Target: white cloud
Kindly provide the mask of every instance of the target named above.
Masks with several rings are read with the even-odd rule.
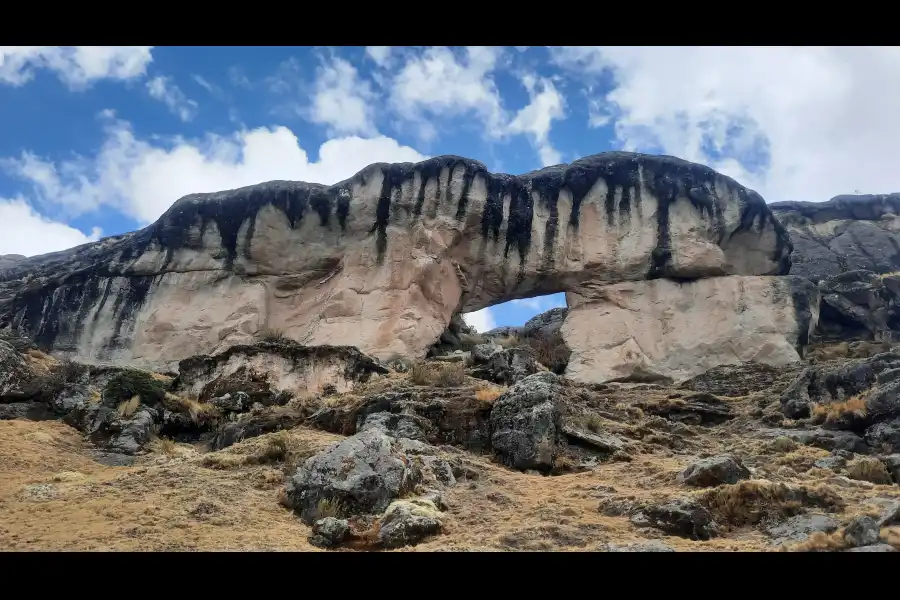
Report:
[[[528,134],[538,151],[542,166],[556,165],[562,162],[561,154],[551,145],[548,136],[554,120],[561,120],[565,118],[565,103],[563,98],[549,79],[536,80],[532,75],[526,75],[522,80],[529,93],[530,103],[519,111],[509,124],[508,129],[510,133]]]
[[[172,113],[179,117],[182,121],[186,122],[191,120],[196,116],[198,109],[198,103],[186,97],[180,88],[173,82],[171,78],[163,76],[157,76],[146,83],[148,91],[153,98],[164,103]],[[203,81],[206,85],[207,89],[211,89],[205,80],[195,78],[198,82]]]
[[[861,190],[875,194],[900,190],[900,171],[895,167],[896,140],[900,138],[900,114],[896,109],[896,99],[900,97],[900,48],[894,47],[733,47],[617,48],[579,47],[552,50],[557,63],[576,71],[578,77],[610,69],[615,85],[604,98],[615,120],[618,139],[626,149],[657,150],[709,165],[758,190],[768,201],[793,200],[822,201],[838,194]]]
[[[0,82],[16,86],[23,85],[32,79],[37,69],[47,69],[55,72],[66,84],[75,89],[83,88],[99,79],[117,79],[122,80],[133,79],[144,75],[148,64],[152,61],[151,46],[87,46],[65,47],[39,46],[0,46]]]
[[[357,134],[372,135],[376,133],[373,117],[375,95],[369,82],[359,77],[357,70],[348,61],[335,57],[331,62],[320,67],[317,74],[309,115],[310,120],[315,123],[327,125],[331,134],[335,135],[346,134]]]
[[[485,308],[474,312],[462,314],[464,321],[470,326],[476,329],[477,332],[482,333],[490,330],[496,327],[495,321],[490,308]]]
[[[379,66],[384,67],[388,66],[391,56],[391,46],[368,46],[366,49],[366,55],[370,58]]]
[[[562,307],[566,307],[565,297],[561,294],[556,295],[542,296],[524,299],[518,299],[510,301],[510,304],[520,306],[532,310],[537,314],[544,312],[553,308]]]
[[[498,90],[490,74],[496,67],[503,49],[491,47],[468,47],[465,51],[465,59],[460,59],[448,48],[435,47],[426,49],[421,55],[410,57],[391,82],[391,105],[402,118],[416,123],[421,138],[432,139],[437,135],[436,129],[430,122],[429,118],[437,117],[444,118],[456,117],[474,113],[482,119],[489,135],[498,136],[503,134],[506,119]]]
[[[101,232],[99,228],[94,228],[90,235],[86,235],[80,231],[63,223],[53,221],[39,214],[21,198],[11,199],[0,198],[0,254],[17,254],[32,256],[61,250],[99,239]]]
[[[292,131],[285,127],[262,128],[238,131],[228,136],[211,135],[202,140],[147,141],[136,138],[129,124],[116,119],[106,111],[106,140],[96,156],[53,163],[27,153],[16,159],[7,159],[1,163],[7,171],[33,184],[35,198],[45,207],[60,206],[59,212],[79,214],[104,206],[112,207],[144,223],[152,222],[183,195],[231,189],[270,180],[287,179],[329,184],[343,180],[374,162],[416,162],[425,158],[421,153],[390,138],[381,136],[367,139],[351,136],[327,140],[319,149],[319,161],[311,161]]]

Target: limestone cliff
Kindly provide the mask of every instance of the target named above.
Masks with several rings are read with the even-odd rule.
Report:
[[[787,233],[758,194],[703,166],[670,157],[612,152],[518,176],[489,173],[480,162],[446,155],[415,164],[376,164],[333,186],[281,181],[210,194],[194,194],[178,200],[157,222],[142,230],[57,253],[4,263],[0,270],[0,326],[30,334],[44,348],[85,360],[167,366],[192,355],[211,353],[258,338],[262,332],[275,330],[304,344],[351,345],[379,357],[421,355],[440,336],[455,311],[467,312],[518,297],[562,291],[579,293],[585,286],[659,278],[690,279],[731,275],[782,275],[790,269],[791,244]]]

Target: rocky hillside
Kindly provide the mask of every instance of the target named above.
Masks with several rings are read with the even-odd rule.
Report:
[[[900,547],[900,398],[896,390],[900,354],[861,342],[851,348],[856,358],[824,356],[820,348],[807,362],[778,368],[763,365],[721,366],[678,386],[654,384],[583,385],[549,372],[522,346],[475,345],[466,357],[453,354],[417,362],[396,361],[388,367],[345,347],[310,349],[285,340],[238,348],[227,355],[186,359],[178,376],[57,361],[19,339],[0,341],[0,473],[0,544],[9,549],[466,550],[577,550],[641,552],[771,550],[892,552]]]
[[[0,546],[15,549],[580,550],[641,552],[765,550],[894,552],[900,547],[900,285],[893,196],[842,197],[820,204],[781,203],[768,207],[756,193],[705,167],[669,157],[610,152],[520,176],[490,174],[477,161],[443,156],[415,165],[374,165],[334,187],[284,181],[181,199],[156,223],[143,230],[42,257],[0,256]],[[479,333],[466,326],[460,314],[517,297],[565,291],[568,307],[539,315],[523,326]]]

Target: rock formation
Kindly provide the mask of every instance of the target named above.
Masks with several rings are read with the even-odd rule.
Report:
[[[379,358],[421,356],[441,336],[452,316],[516,298],[563,291],[588,299],[600,285],[661,279],[690,280],[715,277],[781,275],[789,271],[791,246],[788,235],[756,193],[706,167],[670,157],[611,152],[517,176],[491,174],[478,162],[450,155],[415,164],[375,164],[334,186],[278,181],[225,192],[191,195],[178,200],[157,222],[141,231],[30,259],[9,261],[0,272],[0,326],[30,334],[43,348],[80,359],[170,368],[187,356],[216,353],[274,331],[306,345],[351,345]],[[790,312],[791,293],[764,300],[780,314]],[[798,324],[777,345],[803,343]],[[576,341],[569,344],[576,358],[589,349]],[[748,320],[738,330],[756,338]],[[663,347],[647,355],[656,358],[666,353]],[[641,283],[647,289],[669,283]]]
[[[768,205],[778,219],[789,231],[793,246],[791,274],[805,277],[817,282],[827,277],[854,270],[867,270],[879,273],[886,273],[900,270],[900,194],[838,196],[826,202],[779,202]]]

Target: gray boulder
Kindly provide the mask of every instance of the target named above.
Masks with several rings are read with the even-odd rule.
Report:
[[[751,475],[750,471],[744,466],[738,458],[730,456],[717,456],[693,463],[680,472],[676,478],[679,483],[697,487],[712,487],[723,484],[733,484],[742,479],[748,479]]]
[[[882,457],[882,459],[887,469],[891,474],[896,484],[900,484],[900,454],[892,454]]]
[[[853,548],[844,551],[847,552],[894,552],[898,551],[891,545],[884,543],[866,546]]]
[[[308,539],[309,543],[315,546],[323,548],[334,548],[339,546],[351,538],[351,530],[349,522],[343,519],[337,519],[333,517],[326,517],[315,522],[312,529],[312,535]]]
[[[710,512],[705,508],[693,501],[684,499],[676,499],[665,503],[646,506],[637,509],[633,512],[630,520],[635,526],[655,528],[672,535],[698,540],[707,540],[716,535],[717,527]]]
[[[546,372],[528,376],[514,385],[505,393],[495,400],[490,417],[492,446],[500,461],[510,467],[523,470],[531,469],[546,472],[552,469],[561,439],[561,411],[560,404],[563,397],[563,387],[558,376]]]
[[[486,350],[478,353],[473,352],[472,357],[473,366],[472,376],[503,385],[511,385],[540,370],[533,351],[526,347],[516,347],[497,350],[488,354]],[[482,344],[475,348],[482,348]]]
[[[826,339],[890,341],[900,340],[900,328],[896,331],[891,327],[900,322],[900,279],[893,276],[882,277],[873,272],[856,270],[829,277],[821,281],[818,286],[821,295],[820,316],[818,324],[818,334]]]
[[[777,525],[767,529],[767,533],[772,537],[775,544],[779,545],[790,542],[801,542],[815,532],[831,533],[839,529],[839,522],[833,518],[826,515],[810,513],[806,514],[796,515]]]
[[[888,452],[900,452],[900,417],[891,420],[877,423],[868,428],[865,432],[865,441],[871,446],[879,450],[884,450]]]
[[[872,545],[878,542],[880,526],[876,520],[869,516],[862,516],[854,519],[844,530],[843,535],[845,542],[855,547]]]
[[[430,427],[430,423],[425,419],[414,414],[381,412],[361,415],[362,424],[358,426],[357,431],[361,432],[377,428],[396,438],[406,438],[411,440],[426,441],[426,432]]]
[[[385,548],[397,548],[416,544],[429,536],[439,533],[442,527],[441,513],[431,500],[421,499],[399,500],[392,503],[380,520],[380,527],[377,539],[378,543]]]
[[[0,339],[0,402],[11,402],[27,400],[37,394],[39,390],[36,386],[36,375],[21,353],[16,350],[10,342]]]
[[[339,442],[323,452],[308,459],[286,483],[286,493],[289,504],[297,511],[304,523],[311,524],[320,519],[325,504],[337,512],[339,517],[380,513],[386,509],[392,501],[411,491],[421,481],[421,472],[395,448],[396,441],[379,428],[372,428]]]
[[[675,550],[669,546],[656,540],[624,546],[608,545],[606,550],[610,552],[675,552]]]

